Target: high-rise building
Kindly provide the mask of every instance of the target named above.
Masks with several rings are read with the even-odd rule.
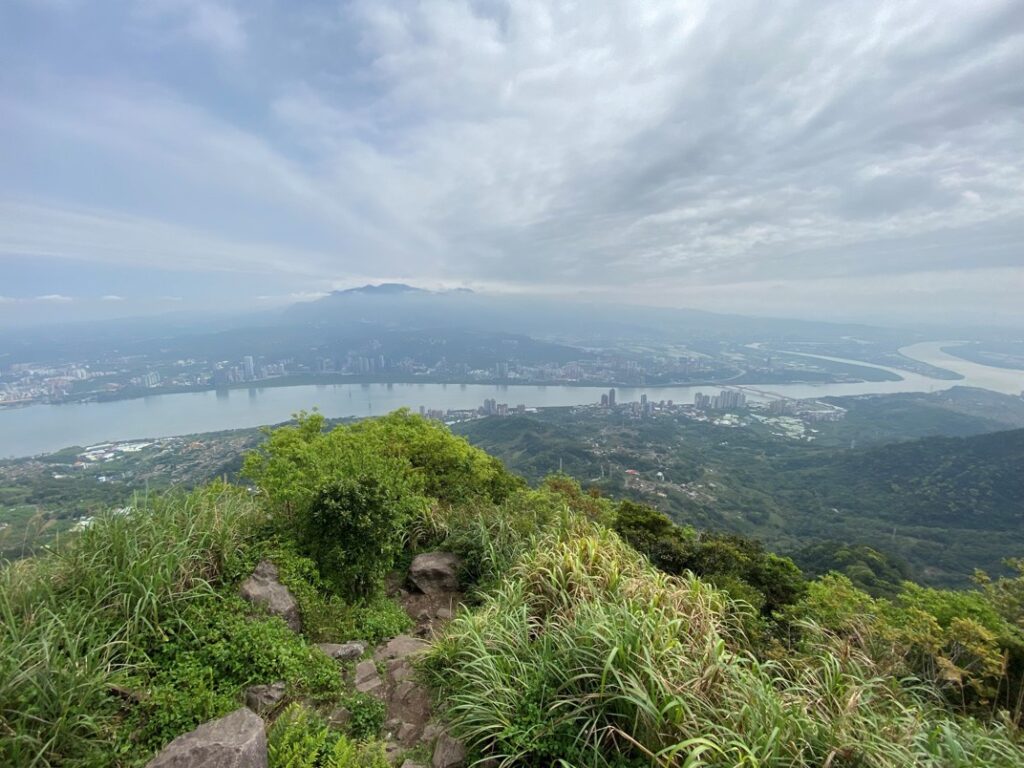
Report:
[[[609,404],[609,395],[606,393],[602,393],[601,398],[601,406],[606,408]]]
[[[255,379],[255,365],[253,356],[248,355],[243,358],[243,367],[245,380],[250,381]]]
[[[608,401],[609,406],[616,406],[616,392],[615,388],[611,388],[608,393]]]

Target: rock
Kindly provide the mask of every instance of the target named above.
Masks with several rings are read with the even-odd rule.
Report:
[[[366,644],[359,641],[350,641],[342,644],[332,643],[322,643],[318,645],[319,649],[328,656],[339,661],[348,661],[357,659],[362,656],[366,649]]]
[[[397,685],[393,693],[392,697],[395,702],[405,702],[409,697],[417,688],[416,684],[410,681],[406,680]]]
[[[442,733],[438,739],[434,749],[432,761],[432,768],[460,768],[464,765],[466,757],[466,750],[461,742],[453,738],[446,733]]]
[[[267,745],[263,721],[249,708],[241,708],[220,719],[209,722],[188,733],[174,739],[148,764],[147,768],[268,768]]]
[[[428,644],[422,640],[408,635],[399,635],[389,641],[375,652],[374,657],[377,661],[388,661],[396,659],[404,659],[412,655],[428,648]]]
[[[453,614],[451,608],[446,606],[441,606],[436,609],[434,617],[442,621],[447,621],[451,619]]]
[[[393,659],[388,662],[388,675],[393,682],[398,683],[413,677],[415,671],[406,659]]]
[[[359,663],[356,668],[355,675],[355,687],[358,692],[374,695],[382,699],[384,693],[383,682],[380,676],[375,663],[368,660]]]
[[[418,726],[412,723],[408,723],[402,722],[397,731],[397,738],[400,744],[408,748],[414,746],[417,741],[417,737],[420,730]]]
[[[282,702],[286,694],[286,684],[283,680],[271,684],[250,686],[245,693],[245,701],[248,708],[261,715],[271,712]]]
[[[337,707],[328,715],[327,719],[329,724],[338,728],[343,727],[348,724],[351,719],[351,713],[346,707]]]
[[[396,742],[388,741],[385,746],[385,758],[390,765],[397,765],[400,758],[405,750],[401,745]]]
[[[410,760],[406,760],[402,763],[401,768],[426,768],[422,764],[416,763]]]
[[[444,593],[456,592],[459,588],[458,574],[462,559],[453,553],[441,552],[432,552],[419,555],[412,561],[409,571],[410,579],[420,591],[428,595],[436,595]]]
[[[431,744],[438,736],[441,732],[441,728],[434,723],[428,723],[424,728],[421,737],[421,741],[427,744]]]
[[[240,587],[240,595],[248,601],[265,607],[269,613],[281,617],[294,632],[301,631],[301,619],[297,602],[289,590],[278,581],[278,571],[275,565],[269,561],[263,560],[257,566],[253,573]]]

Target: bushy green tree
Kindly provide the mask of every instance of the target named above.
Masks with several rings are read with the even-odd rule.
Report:
[[[297,533],[301,545],[316,562],[323,577],[339,594],[349,599],[367,598],[378,592],[402,547],[404,530],[408,522],[426,503],[425,499],[411,491],[407,478],[389,471],[387,461],[376,464],[368,462],[356,472],[327,482],[319,488],[308,510],[299,517]]]
[[[863,544],[852,544],[835,541],[825,541],[806,546],[793,555],[796,561],[810,576],[820,576],[833,571],[840,573],[848,577],[854,585],[874,596],[894,597],[899,591],[903,583],[911,577],[910,568],[903,560]]]
[[[466,439],[452,434],[443,424],[411,413],[406,409],[399,409],[384,417],[360,421],[347,429],[347,438],[359,441],[382,455],[394,457],[406,461],[419,482],[423,493],[446,504],[462,503],[475,498],[501,503],[514,491],[524,486],[523,481],[508,471],[498,459],[471,445]]]
[[[884,673],[896,677],[914,676],[929,683],[945,696],[948,703],[973,714],[989,716],[1002,707],[1015,723],[1021,720],[1024,691],[1021,674],[1024,669],[1024,635],[1019,627],[1005,620],[983,591],[935,590],[907,582],[893,599],[873,598],[856,587],[846,576],[833,573],[811,583],[803,600],[783,610],[783,619],[794,628],[810,621],[866,652]]]
[[[689,571],[731,592],[733,596],[751,602],[767,616],[799,599],[805,588],[805,580],[800,570],[790,559],[767,552],[759,542],[736,535],[704,533],[698,535],[693,529],[677,526],[664,514],[650,507],[626,500],[618,505],[614,525],[615,530],[636,549],[649,557],[655,566],[675,576]]]
[[[500,503],[524,485],[497,460],[453,434],[443,425],[402,410],[387,416],[325,430],[325,420],[320,414],[297,414],[295,424],[271,430],[263,447],[247,455],[242,473],[256,483],[284,535],[296,539],[303,553],[313,557],[325,580],[339,593],[350,599],[369,596],[379,588],[384,574],[393,564],[411,523],[422,520],[432,504],[446,506],[471,502]]]

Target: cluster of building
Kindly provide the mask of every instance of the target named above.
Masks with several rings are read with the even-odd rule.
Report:
[[[110,461],[123,454],[137,453],[155,443],[148,441],[127,441],[125,442],[111,442],[94,445],[85,448],[74,463],[75,468],[91,463]]]
[[[738,390],[728,390],[722,389],[718,395],[710,396],[699,392],[694,395],[694,407],[700,410],[737,410],[744,409],[747,404],[745,394]]]
[[[536,412],[536,409],[528,409],[525,405],[521,404],[514,406],[510,406],[506,403],[498,403],[494,398],[487,398],[479,408],[467,410],[453,409],[429,409],[424,406],[419,406],[419,414],[424,417],[452,423],[490,416],[501,416],[522,415],[528,412]]]
[[[211,383],[215,386],[221,387],[239,383],[253,382],[286,375],[287,371],[284,362],[277,362],[257,363],[254,357],[246,354],[238,364],[220,363],[215,367],[211,376]]]
[[[616,388],[612,388],[606,393],[602,393],[599,405],[603,408],[613,408],[635,418],[647,418],[657,411],[668,411],[674,409],[675,405],[674,400],[664,400],[656,401],[650,400],[646,393],[641,394],[640,400],[623,403],[618,402]]]
[[[381,373],[393,369],[391,363],[381,354],[350,354],[342,359],[338,359],[326,357],[317,357],[313,365],[313,372],[320,374],[337,373],[347,375],[369,375]]]
[[[159,373],[155,371],[150,371],[140,376],[131,378],[128,382],[133,386],[149,388],[153,388],[160,385],[161,377]]]
[[[95,375],[87,368],[77,365],[55,366],[42,366],[30,363],[11,364],[5,372],[4,381],[0,381],[0,406],[26,405],[38,402],[56,402],[67,396],[72,390],[76,383],[88,380]]]
[[[454,379],[476,382],[547,383],[581,384],[607,382],[618,382],[622,384],[644,384],[650,381],[680,381],[714,372],[716,363],[710,359],[653,357],[638,360],[608,353],[595,359],[566,362],[533,362],[521,360],[500,360],[486,365],[452,361],[443,356],[433,361],[410,357],[392,360],[381,355],[350,355],[344,359],[318,358],[315,362],[316,372],[355,375],[381,374],[385,371],[392,375]]]
[[[478,409],[478,413],[483,416],[504,416],[518,414],[522,414],[526,412],[526,406],[522,404],[512,407],[505,403],[499,403],[493,398],[484,399],[483,405]]]
[[[842,407],[816,400],[796,400],[780,398],[769,402],[768,407],[769,413],[774,416],[794,416],[808,423],[835,422],[845,418],[847,411]]]

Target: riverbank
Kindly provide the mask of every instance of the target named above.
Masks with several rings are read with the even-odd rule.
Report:
[[[375,416],[403,407],[432,410],[462,410],[478,408],[487,400],[529,407],[571,406],[599,402],[607,387],[563,384],[555,385],[408,383],[320,383],[314,384],[248,387],[225,390],[154,395],[130,400],[37,406],[0,412],[0,456],[17,457],[51,452],[72,444],[88,445],[110,440],[127,440],[244,428],[287,421],[295,412],[317,408],[329,418]],[[816,384],[802,383],[749,382],[743,385],[749,399],[766,400],[782,397],[796,399],[939,391],[958,385],[977,387],[1015,395],[1024,389],[1024,374],[965,363],[971,368],[958,371],[964,378],[956,381],[942,380],[882,367],[897,380]],[[704,383],[679,386],[616,386],[619,402],[638,401],[645,393],[650,399],[692,402],[696,392],[708,393],[720,385]],[[939,354],[953,362],[945,366],[953,370],[963,362],[942,353],[939,347],[949,342],[936,342],[904,348],[901,352],[914,359]],[[836,359],[843,364],[860,365],[859,361]]]

